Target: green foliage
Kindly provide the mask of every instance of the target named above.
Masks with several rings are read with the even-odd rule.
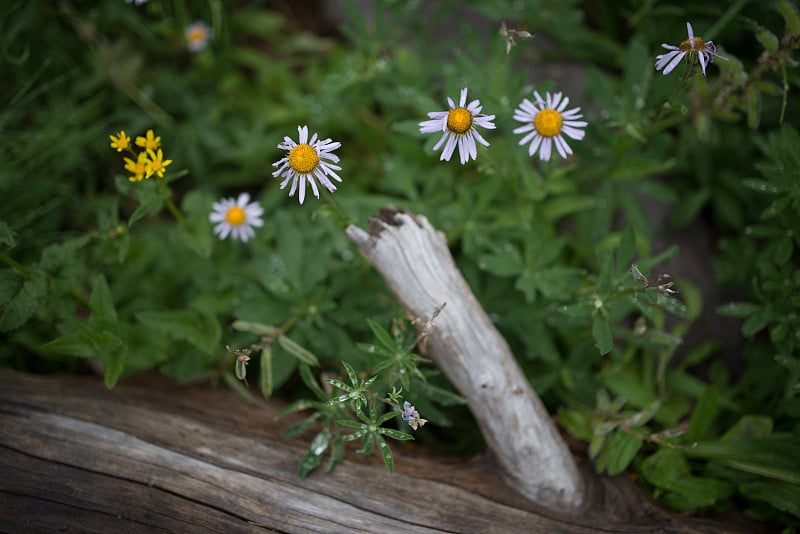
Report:
[[[409,440],[406,400],[440,432],[415,427],[416,443],[452,451],[478,451],[484,443],[461,398],[422,353],[442,308],[407,322],[377,274],[357,253],[342,231],[390,203],[424,215],[444,234],[459,267],[545,403],[572,436],[586,443],[597,470],[614,476],[630,469],[658,501],[688,512],[742,505],[749,516],[797,528],[800,418],[800,140],[796,102],[800,13],[792,0],[716,2],[690,7],[653,2],[554,2],[536,1],[376,2],[369,16],[348,1],[330,27],[298,20],[256,3],[153,1],[140,5],[115,0],[47,3],[11,0],[0,9],[0,174],[0,363],[36,372],[101,372],[108,387],[134,373],[154,369],[179,381],[221,381],[249,400],[250,388],[291,401],[284,414],[304,413],[285,432],[290,438],[313,433],[298,470],[305,477],[327,457],[327,471],[343,459],[347,441],[361,440],[361,454],[377,450],[390,471],[395,463],[388,439]],[[280,188],[272,164],[286,154],[275,146],[302,125],[342,143],[339,190],[299,205]],[[519,145],[513,109],[534,91],[566,94],[588,122],[585,140],[567,139],[574,155],[543,162]],[[464,87],[496,121],[474,163],[442,162],[433,148],[439,137],[419,133],[419,123]],[[214,202],[246,192],[264,208],[264,223],[247,243],[216,237],[209,216]],[[167,174],[133,181],[122,157],[137,153],[111,149],[108,136],[124,130],[134,139],[152,128],[162,139]],[[719,56],[702,74],[697,64],[682,63],[666,77],[653,68],[661,43],[681,44],[687,20],[704,40],[714,39]],[[196,54],[186,50],[184,27],[203,19],[214,33],[207,47]],[[697,252],[672,241],[710,225],[715,243]],[[738,321],[723,339],[701,329],[715,312]],[[718,309],[711,293],[725,295]]]

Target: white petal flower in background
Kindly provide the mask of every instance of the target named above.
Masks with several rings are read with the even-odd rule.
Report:
[[[682,42],[677,46],[662,43],[662,47],[669,51],[656,57],[656,70],[662,71],[664,75],[669,74],[684,59],[688,57],[688,61],[692,63],[699,62],[704,76],[706,75],[706,67],[710,63],[717,57],[726,61],[728,59],[716,53],[716,45],[711,41],[705,41],[700,37],[694,35],[693,29],[691,24],[687,21],[687,27],[688,39]]]
[[[264,210],[257,201],[250,203],[250,197],[248,193],[241,193],[237,199],[227,198],[213,204],[213,210],[208,219],[213,223],[218,223],[212,231],[222,239],[226,239],[229,235],[234,239],[246,242],[256,234],[252,227],[261,227],[263,223],[262,217]]]

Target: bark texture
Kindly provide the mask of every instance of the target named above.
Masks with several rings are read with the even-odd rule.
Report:
[[[44,377],[0,370],[0,530],[4,532],[93,532],[104,533],[161,532],[402,533],[494,533],[509,534],[539,532],[582,533],[684,533],[759,532],[748,522],[723,523],[680,516],[652,504],[627,477],[597,477],[586,464],[587,504],[579,515],[539,508],[503,483],[492,460],[484,456],[468,460],[417,453],[405,443],[394,446],[398,471],[388,474],[378,456],[356,456],[350,448],[346,460],[331,473],[316,472],[302,481],[296,470],[311,436],[289,442],[281,436],[281,429],[301,419],[274,420],[284,405],[278,401],[247,403],[229,391],[205,386],[180,386],[153,374],[122,382],[110,392],[97,377]]]
[[[438,306],[446,302],[446,307],[435,320],[435,328],[427,340],[427,352],[466,399],[490,449],[498,461],[509,484],[538,505],[557,510],[579,510],[585,499],[585,487],[572,455],[542,404],[519,367],[508,345],[477,301],[454,262],[443,234],[435,230],[426,218],[385,207],[371,222],[369,233],[352,224],[347,230],[348,236],[381,274],[411,318],[423,324]]]

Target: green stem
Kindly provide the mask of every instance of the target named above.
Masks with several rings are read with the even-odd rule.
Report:
[[[7,254],[0,252],[0,260],[16,270],[27,277],[30,277],[33,273],[32,271],[9,256]]]
[[[167,208],[175,218],[177,220],[182,223],[186,222],[186,218],[184,215],[177,207],[173,202],[171,197],[167,197],[165,200],[165,205]]]

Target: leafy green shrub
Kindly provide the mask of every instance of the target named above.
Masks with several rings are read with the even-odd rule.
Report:
[[[262,393],[292,400],[287,410],[310,410],[310,417],[287,431],[292,436],[316,429],[299,471],[307,475],[328,453],[330,469],[343,457],[345,440],[362,439],[362,453],[377,447],[390,470],[394,461],[386,438],[415,438],[428,446],[468,453],[484,446],[460,396],[419,351],[420,339],[371,267],[359,258],[342,230],[390,203],[425,215],[445,234],[461,271],[511,346],[536,390],[569,433],[585,442],[598,470],[615,474],[634,469],[646,490],[663,503],[690,512],[740,505],[753,517],[793,527],[799,522],[800,382],[800,141],[792,93],[799,85],[794,54],[800,41],[800,15],[792,2],[712,2],[686,9],[652,2],[376,2],[371,18],[344,2],[339,38],[319,36],[274,10],[213,0],[200,4],[179,1],[9,2],[0,7],[0,95],[7,104],[0,112],[0,331],[2,364],[31,371],[102,371],[109,388],[126,375],[154,368],[179,381],[222,380],[245,396],[252,380]],[[718,287],[730,296],[718,313],[742,319],[743,363],[739,370],[711,336],[691,347],[681,342],[704,311],[701,281],[693,271],[663,272],[666,259],[679,266],[690,252],[668,244],[671,229],[692,228],[703,220],[713,225],[718,248],[702,251],[701,261],[713,265]],[[287,151],[276,146],[302,125],[340,143],[338,191],[296,204],[272,174]],[[554,148],[547,162],[520,144],[515,108],[535,90],[542,95],[562,92],[584,117],[585,139],[566,139],[574,154],[564,160]],[[473,162],[439,161],[438,136],[420,133],[420,124],[465,86],[494,122]],[[245,191],[263,211],[238,215],[262,220],[247,243],[217,237],[209,217],[218,198],[236,198]],[[654,69],[661,42],[681,46],[689,19],[704,53],[702,70],[696,49],[667,76]],[[162,140],[138,161],[148,130]],[[123,131],[130,135],[130,151],[108,147]],[[653,216],[654,205],[667,207],[667,228]],[[197,19],[200,25],[188,49],[184,30]]]

